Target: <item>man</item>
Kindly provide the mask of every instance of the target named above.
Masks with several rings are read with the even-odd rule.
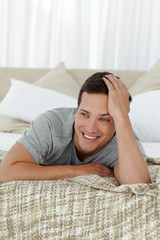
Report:
[[[81,88],[78,99],[78,105],[77,109],[63,108],[49,111],[39,116],[36,120],[32,122],[31,127],[26,131],[22,137],[11,149],[7,154],[0,166],[0,181],[5,182],[15,180],[47,180],[73,177],[88,174],[96,174],[102,177],[116,177],[120,184],[149,183],[150,178],[147,166],[145,160],[145,156],[141,145],[138,139],[134,135],[128,115],[129,111],[129,106],[131,98],[125,86],[119,78],[109,73],[105,72],[103,73],[97,73],[88,78]]]

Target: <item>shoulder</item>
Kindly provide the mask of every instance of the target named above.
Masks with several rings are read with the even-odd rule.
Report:
[[[57,109],[53,109],[46,112],[41,115],[43,116],[49,120],[50,121],[56,120],[65,121],[65,122],[73,119],[74,117],[75,119],[76,109],[77,108],[55,108]]]
[[[40,123],[41,127],[44,126],[44,127],[47,126],[51,132],[58,136],[66,136],[71,134],[72,132],[73,125],[75,120],[76,108],[59,108],[51,110],[50,110],[40,115],[35,122],[36,125]]]

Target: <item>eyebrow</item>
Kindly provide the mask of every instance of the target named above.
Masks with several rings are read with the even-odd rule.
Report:
[[[110,114],[108,113],[104,113],[100,114],[97,115],[101,116],[110,116]],[[90,114],[90,112],[86,110],[82,109],[79,110],[82,111],[88,114]]]

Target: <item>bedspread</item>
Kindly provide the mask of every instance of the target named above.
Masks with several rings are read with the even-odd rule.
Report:
[[[96,175],[87,175],[66,179],[47,181],[16,181],[0,184],[0,240],[19,239],[33,239],[78,240],[86,240],[90,239],[101,240],[105,239],[110,240],[115,239],[119,240],[123,239],[130,240],[156,240],[160,239],[160,159],[147,158],[147,162],[152,180],[152,184],[147,184],[119,185],[115,178],[103,178]],[[4,156],[5,152],[0,152],[1,160]]]

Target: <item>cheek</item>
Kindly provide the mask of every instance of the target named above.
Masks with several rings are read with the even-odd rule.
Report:
[[[101,131],[104,135],[108,136],[112,135],[111,136],[113,135],[115,131],[115,127],[113,123],[108,123],[108,124],[102,127],[101,126]]]
[[[84,120],[83,122],[81,118],[77,117],[75,120],[75,130],[84,125]]]

